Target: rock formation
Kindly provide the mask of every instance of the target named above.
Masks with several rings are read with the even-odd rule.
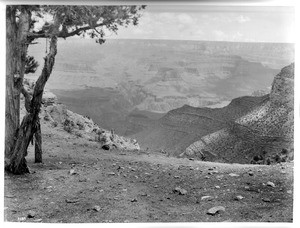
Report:
[[[284,160],[293,159],[293,130],[294,126],[293,115],[294,63],[283,68],[280,73],[275,76],[270,94],[265,96],[262,102],[247,113],[231,122],[227,123],[226,127],[203,137],[186,148],[186,150],[180,156],[188,156],[197,157],[203,160],[227,162],[236,162],[245,163],[254,162],[267,164],[273,162],[274,160],[279,161],[279,156]]]

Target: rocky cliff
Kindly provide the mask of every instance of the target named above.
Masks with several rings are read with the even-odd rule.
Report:
[[[139,141],[143,149],[163,151],[173,156],[177,156],[185,150],[190,145],[194,142],[199,140],[204,136],[222,129],[226,127],[228,123],[246,114],[262,103],[266,98],[266,96],[260,97],[255,97],[245,96],[247,97],[236,98],[228,105],[222,108],[197,108],[186,105],[180,108],[172,110],[145,130],[134,135]]]
[[[246,163],[250,162],[257,163],[269,163],[274,160],[280,160],[280,157],[284,157],[284,160],[293,158],[293,131],[294,127],[293,106],[294,76],[294,63],[283,68],[280,73],[275,76],[270,94],[264,97],[263,101],[250,111],[233,121],[227,123],[227,126],[219,130],[201,137],[201,139],[188,146],[181,156],[197,157],[203,160],[227,162],[233,162]]]

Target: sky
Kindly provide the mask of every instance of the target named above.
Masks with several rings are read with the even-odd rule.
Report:
[[[193,40],[227,41],[248,42],[295,42],[295,23],[294,19],[295,15],[293,7],[285,6],[220,6],[186,5],[148,5],[144,11],[138,26],[131,26],[127,28],[123,28],[119,29],[118,35],[108,34],[108,37],[113,38],[158,39]]]

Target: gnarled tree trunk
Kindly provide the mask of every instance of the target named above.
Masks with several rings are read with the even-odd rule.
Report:
[[[39,113],[41,108],[43,91],[47,81],[50,76],[55,62],[55,58],[57,51],[57,37],[53,36],[50,40],[50,49],[48,54],[45,58],[44,64],[42,72],[37,81],[34,88],[33,94],[31,100],[28,93],[23,89],[22,89],[25,99],[25,106],[28,113],[24,118],[18,131],[17,132],[17,139],[12,151],[12,155],[9,162],[6,166],[6,170],[15,174],[21,174],[29,172],[26,162],[25,156],[27,155],[27,149],[29,144],[32,140],[35,133],[38,133],[40,136],[40,130]]]
[[[13,148],[16,140],[16,132],[20,124],[20,93],[22,86],[25,69],[25,63],[28,46],[27,37],[27,32],[29,31],[31,20],[31,12],[26,9],[26,7],[7,6],[6,11],[6,93],[5,116],[5,157],[9,159],[11,157]],[[17,7],[21,12],[17,22],[16,19]]]

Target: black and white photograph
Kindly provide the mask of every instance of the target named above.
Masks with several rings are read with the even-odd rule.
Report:
[[[294,1],[213,1],[8,1],[1,1],[2,63],[1,97],[1,149],[3,153],[2,179],[3,187],[2,220],[4,225],[57,224],[89,224],[125,226],[159,224],[162,228],[169,223],[191,225],[220,224],[274,224],[278,227],[292,227],[297,219],[295,212],[294,131],[294,119],[299,117],[299,102],[295,92],[296,14]]]

